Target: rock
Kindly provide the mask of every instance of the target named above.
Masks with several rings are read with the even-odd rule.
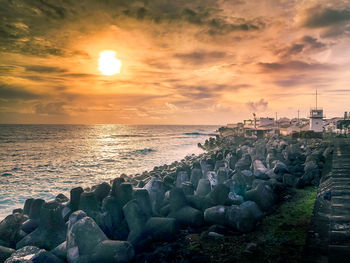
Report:
[[[285,173],[289,173],[288,167],[282,162],[278,160],[278,161],[275,162],[273,170],[275,174],[281,175]]]
[[[273,179],[279,180],[281,177],[281,175],[277,175],[279,174],[274,173],[273,169],[269,169],[271,170],[268,170],[266,174],[268,177],[268,178]]]
[[[68,200],[70,199],[63,194],[62,193],[58,194],[55,198],[55,201],[59,203],[64,203],[70,201]]]
[[[236,180],[239,180],[241,182],[245,182],[245,184],[251,186],[254,179],[255,179],[255,175],[249,170],[244,170],[240,171],[236,177],[236,178],[239,177],[243,176],[244,177]]]
[[[194,187],[192,183],[193,182],[187,181],[185,182],[183,182],[181,186],[182,189],[185,195],[193,195],[194,193]]]
[[[29,215],[30,211],[30,208],[34,200],[33,198],[28,198],[30,199],[26,199],[24,206],[23,211],[24,214]]]
[[[207,179],[200,179],[198,183],[198,184],[195,194],[200,196],[204,196],[208,194],[211,190],[211,188],[210,181]]]
[[[43,249],[33,246],[26,246],[12,253],[11,257],[7,258],[5,262],[6,263],[63,263],[63,261],[51,253]]]
[[[218,180],[216,172],[212,171],[208,171],[206,175],[206,176],[210,183],[211,188],[215,187],[218,184]]]
[[[2,246],[0,246],[0,261],[1,263],[5,262],[5,260],[11,256],[15,251],[14,249]]]
[[[230,233],[230,229],[226,227],[223,225],[217,224],[215,224],[213,225],[208,228],[208,232],[214,232],[218,233],[222,235],[226,235]]]
[[[143,231],[143,235],[146,236],[150,237],[153,241],[170,241],[174,239],[176,234],[178,230],[178,224],[177,224],[175,219],[174,218],[152,217],[146,223]]]
[[[80,197],[79,209],[84,211],[89,216],[93,218],[95,218],[97,217],[97,213],[100,212],[100,206],[97,200],[96,200],[94,192],[83,192]]]
[[[208,195],[213,201],[216,205],[223,205],[227,202],[228,198],[228,195],[230,191],[230,188],[223,184],[219,184],[214,187],[214,188]]]
[[[229,158],[229,163],[228,161],[229,165],[229,168],[233,170],[235,169],[235,165],[238,160],[237,156],[234,154],[235,155],[231,155]]]
[[[249,212],[254,218],[257,221],[261,220],[263,218],[264,214],[260,209],[256,203],[252,201],[246,201],[239,206],[240,208],[241,209],[249,211]]]
[[[152,206],[148,191],[145,189],[134,189],[133,194],[133,198],[131,199],[135,199],[141,207],[145,212],[147,214],[150,216],[152,216]]]
[[[223,167],[220,167],[217,172],[217,178],[218,184],[223,184],[228,178],[228,176],[227,169]]]
[[[224,238],[224,235],[214,232],[209,232],[207,236],[213,238],[217,239],[221,239]]]
[[[193,170],[192,168],[190,180],[192,183],[195,189],[196,189],[199,181],[202,177],[203,176],[202,173],[201,169],[195,168]]]
[[[204,211],[204,221],[208,224],[213,224],[226,225],[226,209],[228,209],[228,206],[218,205],[220,206],[216,206],[208,208]]]
[[[176,187],[179,187],[180,188],[183,182],[189,181],[190,179],[186,171],[181,171],[177,174],[176,181]]]
[[[306,184],[303,178],[298,178],[296,183],[295,187],[299,189],[303,189],[304,188]]]
[[[104,182],[100,184],[99,184],[94,191],[95,198],[98,202],[102,202],[103,199],[110,193],[111,187],[108,183]]]
[[[92,252],[91,258],[91,262],[117,263],[124,263],[132,261],[135,255],[134,248],[129,242],[123,241],[105,240],[100,243],[96,246]]]
[[[217,172],[219,172],[217,171],[221,168],[226,168],[226,164],[224,160],[219,160],[215,162],[214,171]]]
[[[230,191],[228,197],[231,203],[231,204],[238,205],[242,203],[243,203],[244,199],[243,196],[237,194],[233,191]]]
[[[124,216],[121,204],[120,203],[115,196],[108,196],[104,198],[102,202],[102,206],[103,220],[100,220],[104,223],[99,227],[101,227],[104,233],[110,238],[115,238],[119,237],[117,232],[116,234],[116,230],[123,220]]]
[[[117,195],[118,189],[121,184],[125,182],[125,179],[120,177],[119,178],[115,178],[112,183],[111,195],[115,197],[117,197]]]
[[[34,219],[38,219],[40,216],[41,208],[45,201],[41,199],[36,199],[32,201],[30,208],[29,214],[29,218]]]
[[[83,189],[81,187],[78,187],[71,189],[70,194],[70,207],[73,212],[79,209],[80,197],[83,192]]]
[[[162,206],[164,199],[164,197],[166,190],[163,182],[153,177],[144,187],[149,193],[150,198],[152,206],[153,212],[155,214],[157,214],[159,210]]]
[[[247,191],[244,197],[246,199],[244,200],[249,200],[253,201],[258,204],[259,208],[263,210],[263,211],[267,211],[271,209],[274,204],[274,196],[270,186],[261,183],[254,189]]]
[[[284,174],[283,177],[283,184],[284,184],[289,187],[295,187],[297,183],[297,179],[294,175],[288,174]]]
[[[237,230],[244,233],[249,232],[253,230],[257,221],[256,217],[259,213],[255,210],[259,208],[248,205],[244,203],[239,206],[233,205],[227,209],[226,210],[226,224],[227,224]]]
[[[180,188],[173,188],[172,190],[171,188],[169,195],[169,199],[170,211],[174,212],[187,205],[187,201],[184,193],[182,189]]]
[[[310,185],[312,181],[316,178],[316,180],[319,180],[320,176],[321,175],[320,170],[316,162],[314,161],[308,161],[310,162],[305,162],[305,166],[304,169],[305,173],[304,174],[301,178],[303,178],[304,181],[306,185]]]
[[[132,201],[133,189],[133,188],[131,184],[129,183],[121,183],[117,188],[116,194],[116,198],[118,199],[122,206],[123,206],[129,202],[131,199]]]
[[[264,179],[264,180],[268,179],[267,173],[267,169],[261,160],[255,160],[253,163],[254,174],[256,178],[260,179]]]
[[[29,219],[27,220],[22,224],[21,228],[24,232],[28,234],[34,231],[39,225],[39,224],[37,220]]]
[[[251,165],[251,156],[248,154],[244,154],[240,160],[239,159],[235,165],[235,170],[240,171],[245,170],[249,170],[249,169]]]
[[[215,205],[214,201],[209,197],[207,196],[192,195],[194,196],[186,196],[187,202],[188,200],[189,205],[199,210],[203,211],[206,209]]]
[[[230,186],[231,191],[233,190],[236,194],[244,196],[243,195],[245,194],[247,187],[246,180],[244,176],[240,173],[236,174],[234,174],[232,178],[233,184],[234,185]]]
[[[149,216],[146,211],[144,211],[136,200],[130,200],[123,208],[123,210],[126,221],[130,230],[130,232],[128,236],[128,241],[134,244],[142,233],[145,224],[149,218]]]
[[[57,257],[64,261],[67,261],[67,242],[65,241],[52,250],[50,252],[56,256]]]
[[[71,215],[69,219],[68,225],[67,238],[67,259],[69,263],[73,263],[80,262],[79,258],[82,256],[89,256],[97,245],[103,241],[107,240],[107,238],[103,232],[98,226],[93,219],[87,216],[85,212],[78,210]]]
[[[255,243],[248,243],[244,251],[243,252],[244,254],[249,255],[254,253],[257,249],[257,244]]]
[[[60,244],[65,241],[67,228],[65,223],[62,217],[61,211],[62,207],[61,204],[55,201],[51,201],[43,205],[41,209],[40,222],[39,226],[34,231],[27,235],[16,244],[16,249],[21,248],[27,246],[35,246],[49,250],[53,249]]]
[[[185,206],[180,209],[176,211],[171,212],[168,216],[168,218],[175,218],[181,225],[195,227],[199,227],[202,225],[203,221],[203,212],[189,206]]]
[[[21,231],[21,226],[23,222],[25,219],[23,215],[24,214],[17,213],[9,215],[6,217],[0,223],[0,240],[4,241],[6,245],[13,247],[23,236],[23,231]]]

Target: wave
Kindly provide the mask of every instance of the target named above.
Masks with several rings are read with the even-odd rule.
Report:
[[[190,132],[188,133],[184,133],[184,135],[188,135],[203,136],[214,136],[218,134],[213,133],[208,133],[194,132]]]
[[[141,137],[149,137],[148,135],[146,136],[147,135],[135,134],[115,134],[117,135],[112,135],[109,137],[114,138],[126,138]]]
[[[157,151],[151,148],[145,148],[143,149],[139,149],[134,151],[134,153],[145,154],[152,152],[153,152]]]
[[[3,177],[13,176],[12,175],[11,173],[6,173],[6,172],[0,175]]]

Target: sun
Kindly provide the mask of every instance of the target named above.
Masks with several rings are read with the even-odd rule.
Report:
[[[116,52],[111,50],[105,50],[100,53],[99,62],[99,63],[98,67],[102,74],[110,76],[111,75],[118,74],[120,73],[121,65],[122,65],[121,61],[117,58],[114,56],[116,56]]]

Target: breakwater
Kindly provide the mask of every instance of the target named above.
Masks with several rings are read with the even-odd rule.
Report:
[[[71,189],[69,197],[59,193],[54,200],[47,202],[41,199],[27,199],[23,208],[15,210],[0,223],[0,254],[7,263],[22,259],[34,262],[93,262],[149,262],[159,251],[157,246],[161,243],[176,242],[179,233],[201,232],[203,236],[219,237],[228,234],[240,235],[252,231],[264,216],[272,212],[277,205],[284,200],[284,194],[288,188],[302,188],[308,185],[319,185],[322,168],[332,153],[329,144],[319,139],[299,140],[274,137],[259,140],[230,137],[226,138],[219,137],[211,143],[213,150],[198,156],[189,156],[179,162],[156,167],[152,170],[133,177],[124,175],[109,182],[105,182],[88,188],[76,187]]]

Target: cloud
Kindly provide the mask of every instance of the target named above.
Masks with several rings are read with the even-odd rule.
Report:
[[[63,69],[59,67],[46,66],[36,65],[25,66],[26,71],[31,72],[48,73],[63,73],[68,71],[67,69]]]
[[[303,25],[306,27],[315,28],[326,27],[350,22],[350,9],[341,9],[323,8],[319,6],[316,6],[311,8],[306,11],[306,16]]]
[[[179,59],[185,63],[190,64],[195,64],[193,65],[208,63],[217,61],[221,61],[227,55],[225,52],[215,51],[192,51],[194,52],[182,53],[175,53],[174,57]]]
[[[34,108],[35,109],[35,113],[39,114],[52,115],[62,115],[67,114],[67,113],[64,107],[67,104],[64,102],[53,102],[51,103],[44,104],[42,103],[36,104]]]
[[[22,87],[11,85],[5,84],[1,84],[0,82],[0,98],[5,99],[9,99],[14,100],[12,99],[31,100],[36,99],[40,97],[39,95],[27,90],[26,90]]]
[[[318,63],[317,62],[311,63],[306,62],[302,61],[290,61],[288,62],[280,62],[266,63],[262,62],[258,63],[258,65],[262,70],[264,72],[289,71],[310,70],[330,70],[335,69],[334,65]]]
[[[259,99],[261,100],[254,102],[250,101],[246,103],[247,108],[248,106],[249,111],[255,112],[264,111],[268,108],[268,102],[263,99]]]
[[[310,54],[316,53],[324,50],[328,48],[327,44],[324,43],[320,41],[316,38],[308,35],[306,35],[301,38],[295,41],[290,45],[284,48],[277,50],[276,53],[278,55],[284,59],[289,58],[296,57],[301,55]]]

